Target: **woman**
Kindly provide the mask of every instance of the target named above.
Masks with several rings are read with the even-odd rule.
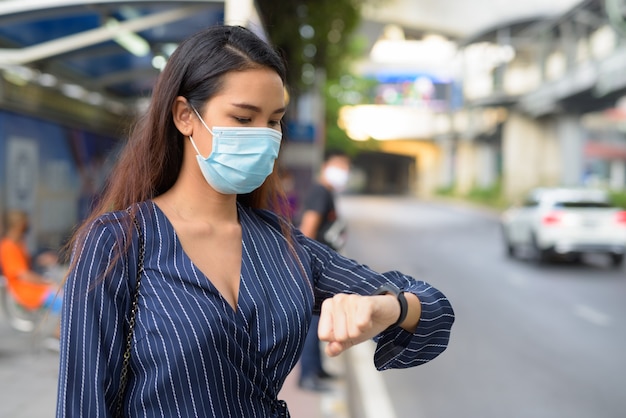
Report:
[[[56,254],[51,251],[46,251],[37,256],[33,264],[26,244],[27,234],[30,227],[30,218],[27,212],[20,210],[9,210],[6,215],[6,233],[0,241],[0,271],[6,278],[9,293],[21,307],[29,311],[36,311],[42,309],[46,309],[56,316],[61,313],[63,298],[58,285],[52,278],[43,275],[36,271],[36,266],[46,269],[54,267],[58,261]],[[52,337],[41,340],[44,346],[55,351],[59,350],[59,327],[57,326]],[[35,322],[16,320],[14,326],[26,330],[33,326]]]
[[[251,32],[240,27],[216,26],[194,35],[177,48],[157,82],[149,110],[135,130],[112,175],[99,207],[77,232],[73,242],[72,268],[65,286],[60,375],[57,416],[107,416],[115,410],[121,379],[125,340],[130,335],[132,346],[121,408],[125,416],[142,417],[168,416],[263,417],[289,416],[286,405],[276,397],[284,381],[299,357],[313,310],[321,305],[320,339],[327,342],[326,352],[333,357],[355,344],[379,336],[375,362],[379,369],[419,365],[435,357],[446,347],[454,314],[445,296],[427,284],[395,272],[379,274],[342,256],[291,228],[287,219],[264,209],[286,207],[279,200],[280,179],[273,168],[281,137],[281,120],[285,111],[284,95],[285,67],[275,51]],[[142,277],[132,336],[128,324],[138,268]],[[394,285],[406,292],[397,297],[395,288],[384,288],[371,297],[382,284]],[[143,271],[139,257],[141,242],[144,248]]]

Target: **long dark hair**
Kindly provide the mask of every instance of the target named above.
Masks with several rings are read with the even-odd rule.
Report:
[[[104,191],[95,208],[68,244],[67,249],[71,249],[87,227],[98,217],[106,212],[125,209],[136,203],[159,196],[171,188],[179,176],[183,159],[184,136],[177,130],[173,120],[172,107],[177,97],[182,96],[201,113],[206,102],[219,92],[223,84],[223,76],[230,72],[261,68],[269,68],[275,71],[285,83],[286,79],[286,69],[283,59],[272,47],[248,29],[237,26],[216,25],[201,31],[182,42],[171,56],[155,85],[148,110],[136,123],[110,175]],[[262,186],[249,194],[237,196],[242,204],[255,208],[280,210],[283,206],[284,195],[276,168]]]

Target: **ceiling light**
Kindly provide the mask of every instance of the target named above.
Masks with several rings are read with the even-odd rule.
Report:
[[[86,102],[90,104],[95,106],[99,106],[103,104],[104,103],[104,99],[103,95],[97,92],[89,92],[84,99]]]
[[[167,62],[166,58],[161,55],[157,55],[152,58],[152,66],[156,69],[160,71],[164,69]]]
[[[150,44],[145,39],[133,32],[125,30],[119,30],[120,22],[113,18],[110,18],[106,20],[105,26],[117,34],[113,39],[120,45],[135,56],[143,57],[150,53]]]
[[[54,75],[47,73],[43,73],[38,76],[37,80],[40,85],[46,87],[53,87],[57,85],[58,81],[58,80]]]
[[[166,43],[160,48],[167,57],[171,56],[178,46],[178,44],[174,43]]]
[[[21,86],[25,86],[36,77],[35,71],[27,67],[18,65],[16,66],[9,66],[4,69],[3,75],[6,80],[16,85]]]
[[[61,85],[60,89],[65,96],[76,99],[81,99],[85,97],[87,93],[85,89],[81,86],[76,84],[68,84],[70,83]]]

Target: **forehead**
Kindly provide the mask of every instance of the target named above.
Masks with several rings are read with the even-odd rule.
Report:
[[[250,69],[242,71],[233,71],[228,73],[223,76],[221,91],[215,96],[226,96],[230,98],[255,98],[273,102],[280,101],[284,104],[284,86],[281,78],[274,70],[264,67],[262,68]]]

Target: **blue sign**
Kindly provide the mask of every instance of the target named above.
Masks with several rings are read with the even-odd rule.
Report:
[[[309,123],[305,123],[294,121],[288,121],[286,129],[286,137],[287,141],[296,142],[302,142],[311,143],[315,141],[315,128],[314,124]]]

